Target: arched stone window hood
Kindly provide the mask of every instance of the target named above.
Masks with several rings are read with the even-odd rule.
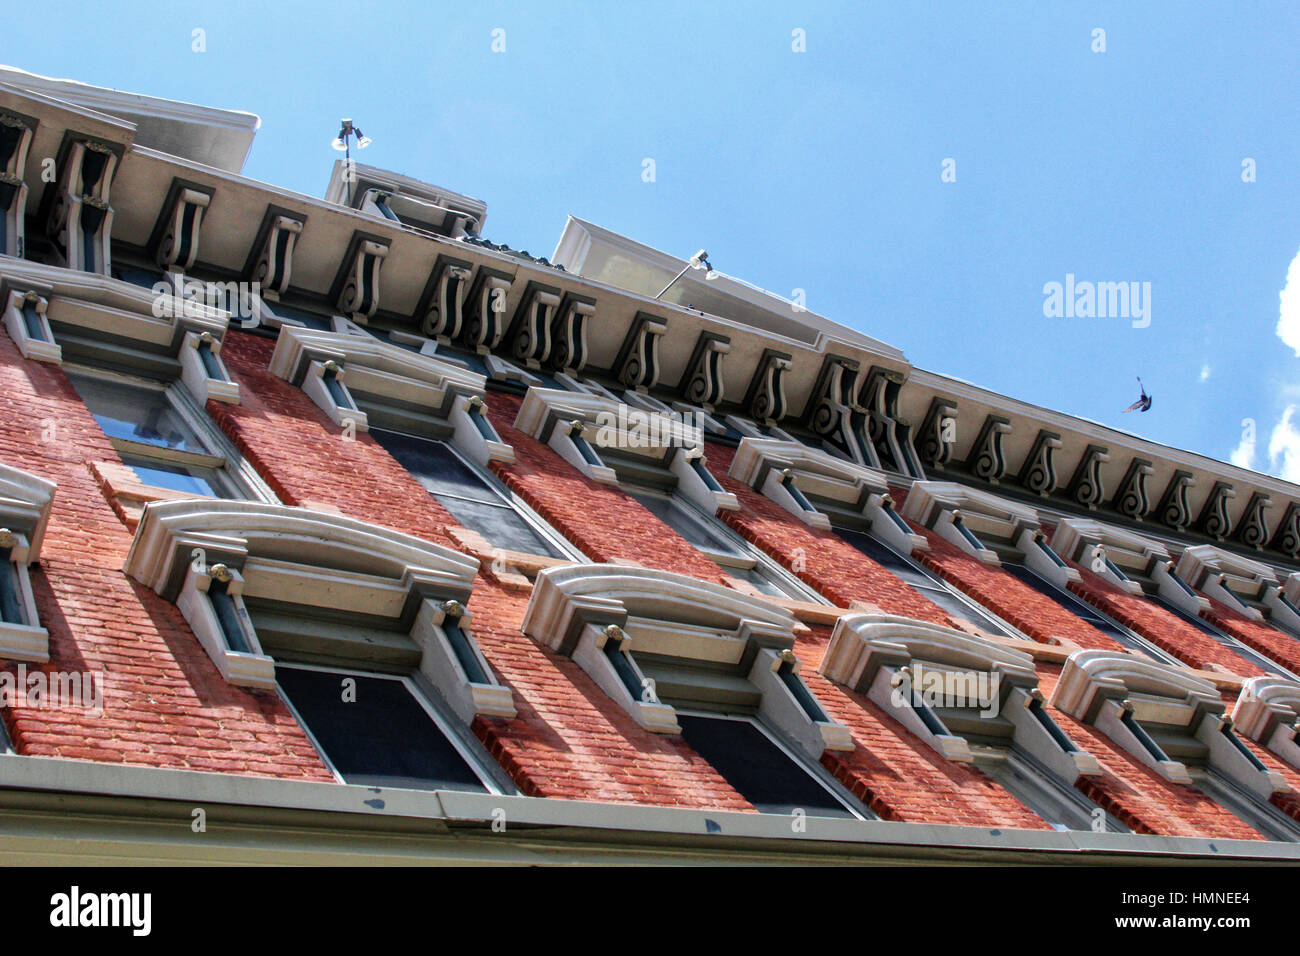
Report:
[[[843,615],[837,623],[820,670],[827,678],[867,696],[942,755],[957,762],[972,763],[972,742],[1004,747],[1014,744],[1029,753],[1069,785],[1082,774],[1100,773],[1096,759],[1073,743],[1045,710],[1031,656],[953,629],[898,616],[865,612]]]
[[[270,364],[271,373],[299,387],[338,425],[365,432],[371,424],[452,442],[470,458],[485,468],[490,461],[514,462],[514,450],[500,439],[487,416],[483,398],[487,383],[483,376],[429,354],[417,353],[381,341],[366,333],[328,332],[283,325]]]
[[[799,442],[747,437],[740,442],[729,472],[731,477],[755,489],[812,527],[826,529],[833,523],[866,524],[878,536],[903,553],[929,549],[924,537],[914,532],[899,518],[888,497],[889,487],[883,472],[835,457],[822,450],[811,448]]]
[[[473,558],[405,534],[343,516],[288,506],[206,499],[187,499],[147,505],[126,560],[125,572],[179,607],[204,648],[229,683],[259,689],[274,688],[276,658],[309,663],[358,664],[399,673],[422,670],[463,720],[478,714],[514,717],[511,691],[498,683],[470,634],[471,616],[465,609],[479,563]]]
[[[676,479],[678,491],[708,514],[740,508],[734,495],[724,490],[707,468],[700,431],[689,426],[682,417],[631,406],[606,395],[533,387],[528,390],[516,419],[515,427],[547,444],[587,477],[602,483],[619,484],[618,469],[605,461],[638,461],[651,468],[670,472]]]
[[[240,388],[229,376],[220,355],[230,313],[175,294],[169,285],[164,293],[93,272],[80,272],[24,261],[0,264],[0,306],[5,309],[4,324],[25,356],[54,363],[82,360],[97,366],[105,361],[148,378],[167,380],[180,379],[200,402],[210,399],[238,405]]]
[[[1295,769],[1300,770],[1300,687],[1295,681],[1272,676],[1260,676],[1246,680],[1233,712],[1234,723],[1239,733],[1261,744]]]
[[[924,481],[913,483],[901,511],[904,517],[931,530],[961,550],[990,566],[1001,566],[1000,554],[1022,562],[1035,573],[1061,586],[1080,577],[1078,571],[1067,567],[1046,542],[1039,517],[1035,509],[974,488],[951,482]]]
[[[679,734],[676,706],[760,715],[798,745],[816,762],[825,749],[851,750],[855,747],[847,728],[830,719],[799,676],[800,663],[792,654],[797,622],[783,609],[725,587],[670,572],[615,564],[558,566],[540,571],[521,628],[537,642],[572,659],[643,726],[658,733]]]
[[[1137,579],[1148,578],[1156,585],[1158,595],[1186,613],[1196,616],[1210,605],[1208,600],[1195,593],[1176,573],[1173,555],[1163,543],[1132,531],[1092,519],[1071,517],[1059,520],[1052,541],[1052,547],[1059,555],[1091,570],[1133,596],[1143,596],[1145,592]]]
[[[41,626],[29,576],[29,567],[38,563],[56,487],[55,483],[10,466],[0,464],[0,659],[42,662],[49,660],[49,632]]]
[[[1079,650],[1068,657],[1052,698],[1052,705],[1106,734],[1113,742],[1166,779],[1183,785],[1192,783],[1186,762],[1207,766],[1239,786],[1267,799],[1275,792],[1290,789],[1281,776],[1266,769],[1233,733],[1233,724],[1215,686],[1185,671],[1128,654],[1099,650]]]
[[[1207,544],[1187,548],[1179,557],[1176,566],[1179,576],[1193,587],[1253,620],[1264,621],[1265,615],[1261,607],[1268,610],[1269,619],[1300,633],[1300,575],[1290,575],[1284,587],[1279,583],[1275,573],[1268,565]]]

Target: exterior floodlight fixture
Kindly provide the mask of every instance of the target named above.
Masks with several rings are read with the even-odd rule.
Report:
[[[706,250],[702,249],[688,260],[687,264],[654,298],[658,301],[689,269],[705,270],[705,280],[715,280],[719,275],[708,260],[708,254]]]
[[[345,152],[345,181],[347,185],[348,205],[352,203],[352,182],[355,178],[350,158],[350,149],[352,138],[356,137],[358,149],[363,149],[370,145],[372,140],[364,135],[360,129],[354,126],[351,118],[342,118],[340,132],[331,143],[333,149]]]
[[[352,120],[344,117],[341,121],[341,128],[337,136],[331,143],[332,148],[338,151],[350,152],[350,139],[355,136],[357,140],[357,145],[359,149],[368,147],[372,141],[369,137],[366,137],[360,129],[354,126]]]

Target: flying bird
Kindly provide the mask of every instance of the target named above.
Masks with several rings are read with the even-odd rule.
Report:
[[[1140,398],[1127,408],[1122,411],[1125,413],[1135,411],[1147,412],[1152,406],[1152,397],[1146,392],[1139,376],[1137,379],[1139,383],[1141,393]]]

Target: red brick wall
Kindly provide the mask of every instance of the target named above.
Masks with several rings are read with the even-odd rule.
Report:
[[[1086,568],[1069,562],[1080,571],[1081,581],[1069,584],[1071,591],[1190,666],[1203,669],[1209,664],[1216,664],[1239,676],[1250,677],[1263,673],[1257,666],[1148,599],[1131,595]]]
[[[333,780],[309,742],[275,693],[245,691],[228,685],[196,641],[179,611],[120,570],[132,538],[100,493],[86,462],[121,461],[59,367],[23,360],[8,337],[0,336],[0,460],[58,484],[39,567],[30,572],[41,622],[50,632],[51,661],[42,670],[103,673],[105,700],[102,718],[78,709],[2,708],[8,731],[18,753],[185,769]],[[52,424],[55,430],[49,441],[44,431]]]
[[[848,727],[858,747],[852,752],[826,751],[821,762],[866,805],[883,819],[909,822],[1035,829],[1047,829],[1049,825],[979,770],[946,760],[864,695],[828,680],[816,671],[829,645],[830,629],[817,626],[809,638],[799,641],[796,651],[803,665],[801,676],[832,719]]]
[[[1194,788],[1170,783],[1115,744],[1103,733],[1051,707],[1049,713],[1076,745],[1095,756],[1105,772],[1102,777],[1081,777],[1075,785],[1087,796],[1136,832],[1180,836],[1205,836],[1239,839],[1263,839],[1262,835]],[[1040,662],[1037,667],[1041,691],[1050,698],[1060,675],[1061,667]]]
[[[935,533],[913,522],[909,522],[915,530],[925,536],[931,547],[929,552],[918,552],[913,556],[931,570],[1036,641],[1050,644],[1053,637],[1063,637],[1087,649],[1124,650],[1123,646],[1001,568],[985,565]]]
[[[736,495],[742,510],[721,512],[719,516],[740,535],[781,564],[838,607],[849,607],[853,601],[867,602],[889,612],[949,626],[955,625],[944,611],[906,585],[889,571],[831,532],[814,529],[761,494],[726,475],[736,452],[727,446],[708,443],[706,454],[709,469],[726,490]]]
[[[495,474],[582,552],[596,562],[632,561],[643,566],[691,575],[702,580],[724,583],[727,576],[719,567],[621,489],[588,479],[549,447],[512,427],[523,399],[509,394],[493,393],[489,401],[489,417],[503,440],[514,447],[516,458],[514,465],[491,464]]]
[[[105,667],[116,693],[103,720],[28,710],[5,715],[19,752],[330,780],[313,749],[274,694],[241,692],[222,681],[175,608],[126,578],[120,570],[131,537],[99,492],[84,462],[117,457],[59,370],[18,359],[9,341],[0,339],[0,451],[4,459],[59,482],[42,567],[32,575],[58,667]],[[519,631],[529,594],[501,584],[484,568],[470,600],[474,635],[495,672],[515,694],[517,719],[476,718],[473,730],[523,792],[536,795],[700,808],[753,809],[680,739],[645,732],[574,663],[539,646]],[[210,403],[209,412],[286,504],[320,506],[456,548],[452,517],[367,434],[349,440],[301,391],[267,372],[274,342],[232,331],[222,355],[244,392],[241,406]],[[832,717],[849,728],[858,747],[850,753],[827,752],[822,762],[884,819],[1040,829],[1047,825],[980,771],[946,762],[874,703],[816,674],[830,631],[819,626],[797,642],[806,680]],[[712,581],[727,580],[720,568],[623,492],[588,480],[546,446],[512,429],[520,399],[493,393],[489,402],[493,423],[516,451],[516,462],[493,471],[594,561],[626,559]],[[733,450],[715,445],[709,448],[710,468],[742,503],[742,511],[720,515],[731,527],[841,607],[860,600],[890,612],[951,625],[947,614],[833,534],[815,531],[753,491],[725,477]],[[1109,774],[1089,790],[1138,828],[1152,832],[1251,837],[1249,829],[1189,789],[1170,787],[1096,733],[1060,717],[1068,733],[1103,760]],[[1107,638],[997,569],[988,569],[929,533],[933,550],[924,560],[931,568],[1041,641],[1057,633],[1086,646],[1113,646]],[[59,441],[41,443],[38,430],[45,418],[58,421]]]
[[[1254,621],[1210,597],[1211,607],[1202,616],[1243,643],[1282,665],[1294,673],[1300,673],[1300,639],[1278,630],[1265,623]]]
[[[477,718],[473,729],[523,793],[541,796],[728,809],[753,809],[679,738],[670,740],[643,730],[573,662],[544,650],[519,630],[529,596],[500,588],[486,569],[477,576],[470,603],[474,637],[497,675],[515,693],[516,720]],[[460,549],[444,530],[456,521],[372,437],[360,431],[352,441],[300,390],[266,371],[274,342],[232,332],[221,353],[230,372],[241,384],[241,406],[208,405],[225,431],[287,503],[315,502],[360,519]],[[593,546],[630,540],[643,560],[656,555],[673,570],[685,565],[704,577],[720,578],[718,569],[626,494],[599,485],[587,492],[585,479],[550,449],[501,423],[512,396],[493,395],[490,406],[505,440],[513,443],[521,463],[499,472],[511,485],[530,490],[544,515],[562,517]]]

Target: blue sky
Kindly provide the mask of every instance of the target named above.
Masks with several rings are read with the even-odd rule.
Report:
[[[1300,268],[1295,267],[1289,317],[1279,336],[1279,297],[1300,247],[1299,5],[1287,3],[578,3],[277,3],[70,4],[48,1],[7,11],[7,63],[34,72],[259,114],[263,122],[245,173],[281,186],[321,196],[336,154],[328,146],[340,116],[351,116],[374,141],[361,159],[486,200],[488,238],[549,256],[569,213],[684,257],[704,245],[718,268],[780,294],[806,289],[808,308],[902,348],[914,364],[1167,443],[1300,480]],[[1044,286],[1069,274],[1080,280],[1151,282],[1151,323],[1140,329],[1124,318],[1044,317]],[[1156,399],[1148,414],[1119,414],[1135,397],[1138,374]],[[955,160],[956,182],[941,181],[942,163]],[[1255,423],[1256,446],[1242,441],[1246,418]],[[1245,159],[1255,160],[1256,182],[1241,180]],[[645,158],[655,159],[655,182],[641,179]],[[194,29],[203,29],[206,52],[192,51]],[[505,52],[490,49],[497,28],[505,30]],[[792,50],[795,29],[805,31],[806,52]],[[1105,30],[1105,52],[1094,52],[1096,28]]]

